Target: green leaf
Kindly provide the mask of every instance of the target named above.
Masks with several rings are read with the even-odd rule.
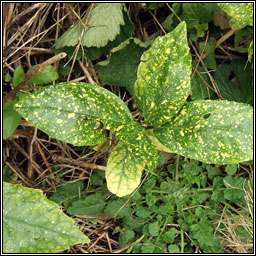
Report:
[[[231,176],[235,174],[237,170],[237,164],[230,164],[232,165],[227,165],[225,170],[229,176]]]
[[[138,161],[142,161],[146,162],[148,166],[152,171],[156,168],[158,159],[158,153],[153,143],[148,137],[145,132],[145,131],[139,123],[132,121],[134,122],[128,122],[125,124],[123,124],[115,129],[114,129],[116,137],[122,140],[127,146],[131,152]]]
[[[20,115],[14,108],[15,105],[18,101],[15,99],[11,100],[9,100],[6,104],[3,109],[3,138],[4,140],[12,136],[13,132],[15,131],[19,124],[21,120],[21,116]]]
[[[3,81],[8,82],[12,82],[13,80],[12,76],[8,73],[7,73],[5,77],[5,80]]]
[[[82,192],[84,188],[83,182],[81,181],[74,183],[70,183],[62,184],[64,185],[60,188],[57,188],[53,195],[49,199],[59,204],[64,204],[64,205],[66,208],[70,206],[72,202],[78,199]]]
[[[182,15],[179,17],[183,20],[187,22],[188,28],[189,31],[193,30],[197,24],[207,23],[211,21],[213,18],[213,13],[219,9],[216,3],[183,3],[182,6]]]
[[[224,191],[224,198],[233,202],[241,205],[245,205],[246,204],[245,199],[245,192],[247,187],[248,189],[248,179],[241,177],[236,177],[228,176],[223,179],[223,182],[226,188]]]
[[[222,170],[217,167],[209,165],[207,165],[206,168],[207,172],[208,170],[208,175],[207,175],[210,180],[211,180],[215,177],[222,174]]]
[[[223,164],[228,164],[237,163],[253,159],[253,108],[249,105],[241,103],[224,101],[217,101],[206,100],[202,101],[193,101],[184,106],[179,115],[168,124],[165,127],[154,129],[154,133],[157,139],[165,146],[175,153],[197,160],[208,163]]]
[[[156,177],[152,176],[154,177],[152,177],[145,182],[144,181],[143,188],[147,194],[151,192],[151,191],[156,185]]]
[[[85,22],[89,14],[88,24],[82,40],[82,45],[88,47],[101,47],[106,46],[109,41],[113,41],[120,32],[120,25],[124,25],[123,10],[126,6],[122,3],[96,3],[91,12],[87,11],[86,15],[82,19],[83,22]],[[83,24],[79,22],[73,27],[64,33],[55,45],[55,48],[58,49],[67,46],[74,46],[78,44],[84,28]]]
[[[91,184],[95,186],[103,186],[104,183],[103,183],[105,179],[105,172],[99,171],[94,171],[91,177]]]
[[[150,235],[153,236],[158,236],[159,234],[159,228],[160,230],[159,225],[159,223],[157,222],[152,222],[154,223],[150,223],[148,227]]]
[[[12,180],[17,180],[18,178],[15,172],[14,174],[13,172],[9,166],[4,166],[2,170],[2,173],[3,181],[8,182]]]
[[[200,248],[204,250],[203,252],[206,253],[217,253],[220,249],[221,251],[221,245],[219,240],[214,234],[214,230],[211,224],[208,220],[203,218],[196,224],[190,225],[191,234],[193,238],[197,239],[198,242],[200,246]]]
[[[229,24],[232,29],[237,29],[235,30],[241,29],[248,25],[251,26],[253,26],[253,3],[217,3],[219,7],[231,17]]]
[[[253,105],[253,92],[254,88],[253,79],[253,71],[252,64],[248,63],[245,61],[236,60],[228,64],[223,64],[219,65],[218,69],[214,75],[215,81],[222,96],[226,99],[232,101],[242,102],[247,103]]]
[[[162,26],[166,31],[171,32],[172,28],[174,14],[171,14],[167,16],[168,17],[164,20],[165,21],[161,23]]]
[[[62,212],[57,204],[47,199],[43,194],[41,190],[36,189],[26,188],[20,185],[15,185],[4,182],[3,189],[3,208],[4,212],[3,227],[3,249],[4,253],[54,253],[68,249],[70,245],[81,243],[89,243],[90,241],[74,224],[73,220]]]
[[[47,66],[43,71],[36,74],[30,79],[28,83],[35,84],[48,84],[58,79],[59,77],[58,73],[56,71],[54,66]],[[34,66],[33,68],[28,71],[28,73],[35,68]]]
[[[96,214],[103,213],[104,208],[106,204],[105,198],[107,194],[98,192],[87,196],[83,196],[82,198],[77,200],[73,202],[71,206],[69,207],[68,208],[67,212],[72,215],[77,215],[75,214],[84,215],[92,215]]]
[[[119,86],[125,86],[132,95],[133,87],[136,80],[136,71],[140,61],[140,57],[145,50],[149,46],[148,42],[144,43],[136,38],[130,38],[125,41],[115,48],[111,50],[110,56],[108,60],[100,62],[95,66],[99,71],[99,78],[103,80],[107,84]]]
[[[198,39],[200,37],[204,37],[206,29],[207,31],[208,29],[208,23],[204,23],[202,24],[198,24],[195,26]]]
[[[251,29],[247,28],[239,30],[235,33],[234,46],[237,52],[244,53],[248,52],[248,49],[253,38],[253,31]]]
[[[115,41],[109,41],[107,45],[103,47],[99,48],[95,47],[89,47],[81,46],[76,57],[76,59],[86,58],[92,60],[98,59],[103,55],[108,55],[111,49],[115,48],[116,47],[122,42],[131,37],[135,27],[130,18],[128,14],[126,8],[124,12],[123,11],[123,16],[125,24],[120,26],[120,32],[114,40]],[[66,52],[68,57],[70,58],[74,58],[76,49],[77,46],[67,46],[59,48],[58,47],[57,49],[55,44],[52,48],[53,51],[57,54],[62,52]]]
[[[148,219],[151,213],[150,209],[148,207],[144,207],[138,204],[137,204],[135,208],[136,214],[137,216],[142,218],[144,219]]]
[[[106,208],[104,210],[104,214],[109,215],[114,214],[124,206],[124,202],[118,200],[115,200],[111,201],[111,202],[107,204]]]
[[[171,253],[180,253],[180,250],[178,246],[176,245],[169,245],[168,248],[168,252]]]
[[[16,110],[30,123],[34,125],[52,137],[77,146],[92,145],[100,144],[104,142],[106,137],[104,130],[100,129],[102,121],[105,129],[113,129],[128,121],[134,120],[131,113],[123,101],[118,97],[109,91],[99,86],[78,82],[66,82],[41,88],[30,94],[21,94],[19,102],[16,106]]]
[[[133,240],[135,236],[135,232],[133,230],[125,229],[126,230],[122,231],[119,237],[119,245],[122,246],[126,245],[128,243]]]
[[[149,50],[145,51],[141,57],[141,62],[139,65],[137,73],[137,79],[134,86],[134,99],[142,115],[145,119],[148,125],[159,126],[171,120],[173,116],[175,116],[185,102],[190,92],[191,57],[189,53],[189,48],[187,42],[186,22],[182,22],[171,32],[162,37],[158,37],[153,43]]]
[[[117,196],[122,197],[131,193],[139,186],[141,178],[142,172],[145,166],[145,162],[137,159],[132,150],[128,145],[121,141],[113,150],[108,160],[106,171],[106,175],[107,185],[110,192],[117,195]]]
[[[170,244],[174,242],[176,235],[180,233],[176,228],[169,228],[171,229],[167,229],[169,230],[165,232],[164,231],[163,238],[165,241],[165,242],[170,243]]]
[[[13,86],[15,87],[17,86],[23,81],[24,77],[24,73],[23,69],[19,66],[15,69],[13,77]]]
[[[150,241],[146,241],[141,248],[141,253],[144,254],[154,253],[155,247],[155,245]]]
[[[164,4],[165,3],[147,3],[147,5],[148,9],[152,10],[162,7]]]

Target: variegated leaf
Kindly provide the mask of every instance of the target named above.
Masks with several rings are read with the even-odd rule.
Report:
[[[88,243],[91,241],[74,224],[74,220],[63,213],[59,206],[56,203],[49,200],[44,196],[42,190],[27,188],[19,184],[13,184],[4,182],[3,187],[3,247],[4,253],[12,253],[16,254],[23,253],[30,253],[34,254],[41,253],[56,253],[68,249],[70,245],[81,243]]]
[[[253,3],[218,3],[218,6],[231,17],[231,20],[229,22],[230,27],[237,30],[242,28],[248,25],[251,26],[253,26]]]
[[[119,138],[131,149],[133,154],[139,161],[143,161],[147,163],[148,167],[152,170],[156,168],[158,156],[158,153],[153,143],[149,138],[140,124],[134,121],[133,122],[129,122],[121,125],[115,129],[114,130],[117,138]]]
[[[132,120],[134,120],[129,110],[123,101],[118,97],[109,91],[99,86],[78,82],[67,82],[41,88],[30,94],[20,94],[18,104],[16,104],[16,109],[27,121],[40,129],[52,137],[72,144],[78,146],[99,144],[104,142],[106,138],[105,132],[101,128],[103,122],[105,129],[112,129]]]
[[[193,101],[184,106],[179,114],[172,121],[161,128],[154,129],[154,134],[159,141],[173,152],[187,157],[207,163],[222,164],[228,164],[237,163],[253,159],[253,108],[249,105],[241,103],[226,101],[216,101],[206,100],[204,101]]]
[[[189,52],[189,48],[187,42],[187,34],[186,23],[182,22],[171,32],[162,37],[158,37],[153,43],[149,50],[145,51],[141,57],[141,62],[139,65],[137,73],[137,79],[134,88],[134,97],[137,105],[142,115],[145,119],[148,125],[159,126],[171,120],[178,112],[185,102],[190,92],[191,57]]]
[[[106,178],[107,184],[109,191],[116,195],[120,197],[127,195],[131,193],[139,186],[142,172],[145,166],[145,162],[138,159],[134,154],[132,149],[125,143],[121,141],[112,151],[107,164],[106,173]]]

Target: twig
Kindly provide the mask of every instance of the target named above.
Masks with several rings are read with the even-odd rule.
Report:
[[[56,62],[65,57],[66,57],[67,54],[63,52],[59,54],[36,66],[32,71],[28,73],[21,83],[8,94],[4,97],[3,102],[3,106],[12,98],[16,95],[16,93],[20,91],[22,89],[27,87],[30,80],[34,75],[38,73],[43,71],[46,67]]]
[[[232,29],[230,30],[224,35],[216,42],[216,48],[217,48],[225,41],[230,37],[237,31],[233,29]]]
[[[105,232],[103,232],[96,240],[91,246],[89,246],[88,250],[87,248],[88,251],[96,245],[101,238],[105,236]]]
[[[155,16],[151,11],[149,11],[155,21],[163,32],[165,35],[166,33],[166,32],[160,23]]]
[[[82,67],[82,69],[84,73],[87,77],[90,83],[96,85],[96,83],[91,76],[87,69],[80,60],[77,61],[79,62],[81,69]]]
[[[67,80],[68,82],[70,79],[71,75],[76,59],[78,52],[82,42],[82,40],[84,36],[85,31],[88,29],[88,24],[89,18],[91,14],[93,8],[95,4],[93,2],[90,7],[90,9],[88,15],[86,19],[85,24],[82,22],[82,24],[84,27],[84,28],[81,35],[79,42],[76,48],[76,50],[72,64],[70,70]]]
[[[67,163],[74,164],[82,167],[99,170],[106,171],[106,166],[99,165],[91,163],[80,161],[73,160],[68,158],[65,158],[61,156],[55,155],[53,155],[52,158],[55,162],[56,161]]]
[[[194,77],[195,73],[197,70],[200,63],[203,58],[204,52],[208,41],[209,31],[207,31],[206,39],[204,45],[203,49],[202,49],[200,57],[195,68],[193,73],[191,77],[191,81],[193,77]]]

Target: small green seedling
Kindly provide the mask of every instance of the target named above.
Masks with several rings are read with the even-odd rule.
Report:
[[[20,94],[19,101],[15,106],[17,112],[29,122],[52,137],[77,146],[92,145],[98,145],[107,141],[105,129],[114,132],[118,142],[112,151],[107,164],[106,175],[107,184],[110,191],[120,197],[130,194],[139,186],[143,169],[154,171],[157,165],[158,155],[157,149],[164,149],[205,163],[224,164],[233,164],[253,159],[253,111],[252,106],[242,103],[228,101],[212,100],[186,101],[190,93],[191,58],[187,41],[186,23],[182,22],[171,32],[155,40],[150,48],[142,54],[137,73],[137,79],[134,85],[133,96],[143,118],[147,125],[154,128],[150,130],[144,129],[133,117],[125,103],[113,93],[99,86],[78,82],[66,82],[41,88],[30,94]]]

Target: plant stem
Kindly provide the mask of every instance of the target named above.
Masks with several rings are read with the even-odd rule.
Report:
[[[16,93],[20,91],[21,89],[26,88],[29,84],[30,79],[36,74],[43,71],[46,67],[56,62],[65,57],[66,57],[67,54],[63,52],[56,55],[42,63],[36,66],[32,71],[28,73],[20,84],[11,91],[10,92],[10,93],[5,96],[3,100],[3,106],[12,98],[16,95]]]
[[[181,251],[179,252],[184,253],[184,233],[183,229],[180,229],[181,243]]]
[[[180,156],[178,155],[177,154],[176,164],[176,168],[175,181],[178,181],[178,174],[179,160]]]
[[[167,216],[162,228],[158,237],[156,241],[156,245],[157,244],[159,240],[162,235],[162,234],[164,231],[168,223],[168,222],[170,215]]]

